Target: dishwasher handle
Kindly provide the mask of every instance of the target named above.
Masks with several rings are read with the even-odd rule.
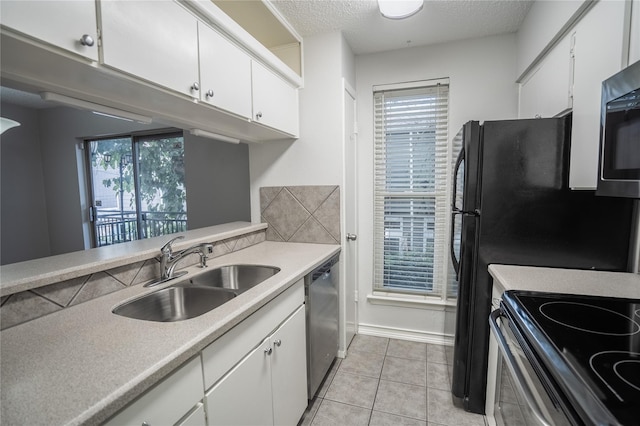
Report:
[[[499,327],[497,321],[499,317],[507,318],[499,308],[490,314],[489,323],[491,330],[496,338],[500,351],[504,358],[506,364],[514,379],[516,385],[525,399],[532,412],[539,422],[544,426],[553,426],[553,423],[548,421],[544,415],[529,385],[526,380],[525,376],[517,362],[509,347],[505,337]]]

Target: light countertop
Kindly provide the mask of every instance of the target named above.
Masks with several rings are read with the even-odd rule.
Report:
[[[209,261],[209,268],[237,263],[248,263],[277,266],[282,269],[279,273],[221,306],[201,316],[185,321],[162,323],[137,320],[115,315],[111,311],[116,305],[145,293],[178,283],[180,279],[149,289],[140,285],[128,288],[5,330],[0,333],[0,358],[1,416],[3,424],[99,424],[108,418],[223,334],[263,306],[312,270],[316,266],[341,250],[337,245],[264,242]],[[186,281],[202,270],[195,266],[187,269]]]
[[[523,290],[558,293],[576,294],[609,297],[640,299],[640,275],[631,273],[595,271],[537,267],[491,264],[488,269],[494,280],[494,284],[500,292],[508,290]]]
[[[173,238],[180,236],[186,237],[173,243],[173,248],[179,250],[195,244],[210,243],[265,229],[267,225],[263,223],[232,222],[159,237],[138,240],[120,244],[107,246],[53,256],[0,266],[0,297],[70,279],[152,258],[160,253],[160,247]]]

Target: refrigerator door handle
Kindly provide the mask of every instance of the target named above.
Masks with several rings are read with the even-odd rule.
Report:
[[[464,147],[460,152],[457,158],[453,174],[453,185],[451,205],[454,212],[461,210],[456,206],[457,184],[457,178],[460,167],[465,158],[465,152]]]
[[[456,256],[454,248],[455,226],[455,216],[462,213],[455,208],[451,215],[451,220],[450,243],[450,255],[451,259],[456,275],[456,280],[459,278],[460,263]]]
[[[460,262],[457,258],[454,248],[455,230],[455,216],[458,214],[463,214],[463,211],[459,209],[456,204],[457,186],[458,179],[457,179],[460,168],[465,157],[465,151],[463,147],[458,155],[455,166],[453,176],[453,184],[451,205],[452,209],[451,218],[450,241],[450,253],[451,259],[456,275],[457,280],[459,276],[460,266]]]

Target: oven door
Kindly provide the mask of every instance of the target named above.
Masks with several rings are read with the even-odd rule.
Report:
[[[561,409],[554,403],[546,390],[544,385],[536,373],[535,368],[529,360],[509,326],[509,320],[499,309],[492,312],[489,322],[492,336],[496,341],[498,348],[498,363],[494,414],[496,422],[499,426],[520,425],[531,426],[535,425],[554,426],[572,425],[570,421]]]

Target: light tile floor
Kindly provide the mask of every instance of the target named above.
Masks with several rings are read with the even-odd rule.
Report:
[[[362,335],[356,335],[344,360],[336,359],[324,382],[300,422],[300,426],[343,426],[362,426],[410,425],[485,426],[484,416],[470,413],[454,406],[451,399],[450,382],[444,346]]]

